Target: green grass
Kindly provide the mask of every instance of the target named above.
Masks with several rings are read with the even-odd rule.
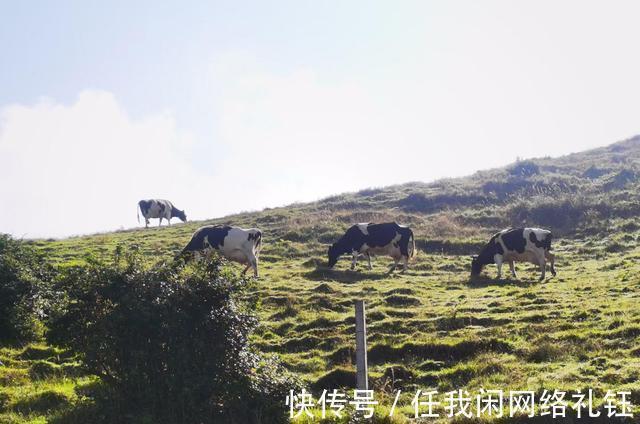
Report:
[[[354,330],[353,301],[362,297],[367,303],[369,363],[373,387],[390,395],[396,389],[435,388],[441,392],[463,387],[472,392],[482,387],[519,390],[560,389],[571,391],[593,387],[600,394],[608,389],[631,389],[637,395],[640,388],[640,309],[639,248],[610,253],[603,242],[587,255],[584,250],[592,241],[577,239],[556,241],[558,277],[538,284],[535,268],[519,264],[520,280],[468,282],[468,256],[418,252],[406,274],[386,274],[388,258],[376,258],[371,272],[362,263],[357,271],[348,270],[348,260],[341,261],[335,270],[324,269],[324,245],[276,239],[266,239],[256,295],[261,323],[253,341],[262,352],[278,354],[290,370],[303,378],[312,389],[333,389],[353,379]],[[71,388],[91,378],[67,379],[53,353],[22,355],[7,349],[2,354],[9,366],[2,370],[11,382],[3,391],[11,398],[1,419],[34,420],[64,411],[80,401]],[[81,255],[74,246],[82,245],[84,251],[103,252],[107,256],[117,243],[138,242],[150,261],[170,259],[173,251],[163,241],[174,240],[186,241],[192,228],[184,225],[165,229],[144,230],[55,242],[60,261],[75,262]],[[35,366],[43,368],[44,378],[36,378]],[[39,393],[47,393],[47,399],[38,400]],[[486,271],[491,276],[495,275],[495,267]],[[230,263],[237,273],[242,268]]]
[[[354,383],[354,299],[365,299],[368,317],[368,346],[371,384],[390,407],[394,390],[436,389],[441,392],[461,388],[474,392],[480,389],[527,390],[560,389],[572,392],[593,388],[600,398],[607,389],[632,390],[634,406],[640,404],[640,253],[636,207],[640,204],[638,180],[628,179],[622,170],[637,170],[640,139],[570,157],[537,160],[539,174],[513,177],[509,168],[482,172],[468,178],[426,184],[416,183],[337,196],[320,201],[207,221],[262,228],[265,238],[260,259],[261,277],[252,296],[258,299],[257,313],[261,323],[252,341],[263,352],[279,355],[288,368],[306,381],[310,389],[336,388]],[[40,345],[30,356],[21,348],[3,348],[0,354],[0,422],[53,422],[88,401],[74,389],[94,383],[95,377],[82,375],[73,359],[54,349]],[[517,265],[520,279],[486,280],[469,283],[470,256],[498,229],[523,222],[544,225],[546,220],[567,215],[554,227],[557,277],[538,283],[538,273],[531,265]],[[325,269],[327,244],[339,237],[352,222],[393,220],[413,226],[419,249],[406,274],[386,274],[390,258],[375,258],[371,272],[362,264],[352,272],[345,257],[334,270]],[[81,263],[88,254],[108,259],[119,244],[138,244],[150,264],[171,260],[203,221],[169,227],[131,230],[62,240],[38,240],[31,242],[60,267]],[[412,411],[408,395],[401,396],[401,413],[391,421],[402,422]],[[379,422],[384,422],[384,408],[379,408]],[[495,267],[487,268],[486,275],[495,276]],[[242,267],[229,264],[237,273]],[[510,190],[504,199],[500,190]]]

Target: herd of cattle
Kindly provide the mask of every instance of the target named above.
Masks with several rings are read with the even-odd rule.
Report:
[[[340,256],[347,254],[353,255],[351,269],[355,269],[359,257],[365,257],[371,270],[371,256],[382,255],[392,257],[394,261],[388,272],[393,272],[402,261],[403,271],[406,271],[409,259],[415,254],[415,239],[411,229],[394,223],[362,223],[351,226],[339,240],[331,245],[328,250],[328,265],[331,269],[337,262]],[[513,262],[529,262],[539,266],[541,274],[540,280],[544,280],[548,260],[552,276],[556,275],[554,264],[555,258],[551,251],[552,235],[550,231],[536,228],[509,228],[496,233],[482,249],[478,255],[472,258],[471,271],[472,277],[480,274],[485,265],[496,264],[498,271],[497,279],[501,278],[501,269],[504,262],[508,263],[513,277],[517,277]],[[258,258],[262,242],[262,233],[258,228],[246,229],[230,226],[211,225],[202,227],[196,230],[179,256],[186,257],[215,249],[227,259],[246,265],[243,275],[249,268],[253,268],[254,276],[258,278]],[[178,218],[186,222],[185,212],[176,208],[167,200],[152,199],[140,201],[138,205],[148,227],[150,218],[159,218],[161,226],[162,219],[166,219],[169,226],[171,218]]]

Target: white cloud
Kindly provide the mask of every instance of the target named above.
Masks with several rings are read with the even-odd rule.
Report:
[[[167,114],[160,114],[137,121],[131,120],[118,104],[112,94],[102,91],[85,91],[80,93],[74,103],[67,106],[45,99],[30,107],[18,105],[5,107],[1,112],[0,141],[0,197],[4,206],[0,209],[0,231],[28,237],[41,236],[62,236],[131,226],[135,224],[135,209],[138,199],[150,197],[170,198],[180,207],[198,187],[199,176],[195,175],[185,158],[192,141],[189,136],[179,132],[172,117]]]

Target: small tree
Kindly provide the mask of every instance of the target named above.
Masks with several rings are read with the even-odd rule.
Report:
[[[48,303],[51,298],[49,289],[53,271],[34,250],[21,241],[15,240],[8,235],[0,234],[0,341],[4,342],[23,343],[37,339],[42,335],[43,327],[42,320]]]
[[[62,280],[69,294],[68,302],[62,313],[52,321],[49,337],[51,341],[77,351],[89,371],[99,376],[111,390],[113,405],[119,405],[122,414],[133,414],[146,417],[154,422],[211,422],[213,418],[229,422],[278,422],[286,420],[282,404],[286,391],[292,388],[286,372],[273,373],[274,379],[265,380],[265,361],[250,349],[248,339],[257,322],[239,299],[246,289],[245,281],[221,270],[219,261],[215,260],[185,267],[160,265],[157,269],[145,269],[135,252],[127,252],[125,257],[118,253],[114,264],[110,266],[94,261],[87,266],[70,270]],[[242,402],[257,401],[252,409]]]

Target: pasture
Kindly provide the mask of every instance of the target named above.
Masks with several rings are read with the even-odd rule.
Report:
[[[640,250],[633,248],[614,253],[608,244],[586,239],[558,240],[553,244],[558,258],[558,277],[538,284],[536,269],[527,265],[518,265],[520,280],[468,282],[469,255],[419,251],[406,274],[385,275],[389,258],[375,258],[372,272],[361,262],[357,271],[349,271],[349,258],[341,260],[335,270],[324,269],[325,246],[318,242],[291,241],[284,238],[266,238],[261,258],[261,276],[255,292],[261,324],[253,339],[256,347],[264,352],[278,354],[289,369],[302,378],[314,390],[352,385],[354,378],[354,338],[353,299],[363,298],[367,301],[370,378],[377,392],[391,395],[396,389],[435,388],[441,392],[461,388],[472,390],[483,388],[534,390],[561,388],[570,391],[592,388],[601,393],[609,388],[630,390],[640,394],[640,282],[638,278]],[[7,366],[1,369],[5,407],[9,410],[0,417],[7,422],[51,417],[83,399],[73,388],[92,384],[93,377],[74,374],[74,360],[47,346],[30,346],[25,349],[3,349],[0,358]],[[110,255],[117,243],[138,243],[150,262],[172,258],[172,252],[187,241],[195,223],[167,228],[125,232],[37,244],[61,265],[81,261],[84,254]],[[405,413],[411,413],[410,398],[403,398]],[[463,241],[472,249],[480,240]],[[488,267],[487,274],[494,277],[496,267]],[[229,264],[239,273],[241,266]]]
[[[250,295],[258,303],[255,312],[261,322],[252,339],[256,349],[276,356],[313,391],[354,385],[354,298],[366,299],[370,382],[383,406],[377,410],[378,421],[405,422],[412,413],[410,391],[429,388],[444,392],[461,388],[475,393],[478,389],[527,390],[560,389],[570,392],[594,388],[599,402],[607,389],[631,391],[635,414],[640,414],[640,249],[636,210],[639,206],[636,177],[622,181],[637,165],[629,151],[621,152],[631,159],[617,163],[598,177],[583,176],[597,160],[601,167],[607,150],[598,149],[577,158],[543,159],[535,169],[525,167],[490,171],[467,178],[425,185],[417,183],[338,196],[318,202],[160,228],[139,229],[58,240],[35,240],[30,243],[60,267],[81,263],[90,255],[109,259],[118,245],[137,245],[149,264],[171,260],[201,224],[223,223],[263,229],[263,247],[260,257],[260,277]],[[24,347],[5,347],[0,350],[0,422],[73,422],[73,410],[88,402],[86,395],[95,385],[96,377],[81,374],[73,357],[49,345],[31,345]],[[534,266],[517,264],[519,279],[494,280],[495,265],[484,270],[485,280],[469,282],[470,255],[477,252],[495,230],[525,221],[551,227],[558,276],[540,283]],[[412,226],[418,250],[406,273],[385,274],[391,259],[377,256],[370,272],[362,261],[356,271],[349,271],[350,259],[343,256],[334,270],[326,270],[326,248],[352,223],[394,221]],[[383,418],[397,389],[401,389],[400,414],[390,420]],[[480,198],[481,188],[493,182],[495,191]],[[496,201],[499,190],[511,190],[506,198]],[[636,143],[617,145],[638,153]],[[238,274],[242,266],[227,264]],[[615,144],[607,152],[620,154]]]

